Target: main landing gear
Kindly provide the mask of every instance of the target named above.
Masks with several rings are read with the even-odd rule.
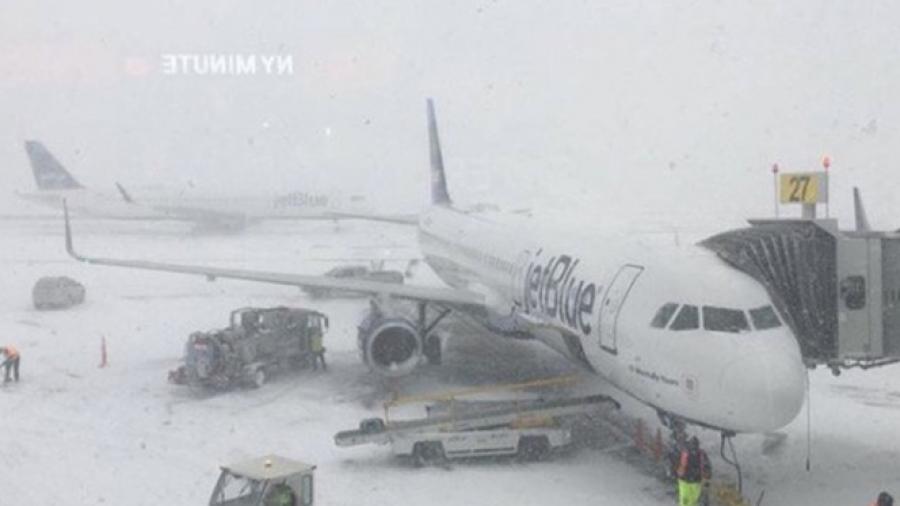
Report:
[[[447,316],[452,312],[451,309],[443,308],[435,308],[438,314],[429,321],[428,316],[428,303],[424,302],[418,302],[418,326],[421,332],[423,343],[423,354],[430,365],[440,365],[441,361],[442,342],[440,336],[433,332],[436,326]]]

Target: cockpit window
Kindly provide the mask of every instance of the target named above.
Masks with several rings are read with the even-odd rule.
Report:
[[[754,326],[758,330],[765,330],[780,327],[781,323],[774,309],[770,304],[759,308],[749,310],[750,316]]]
[[[745,313],[741,310],[708,306],[703,306],[703,324],[705,330],[736,333],[751,330]]]
[[[674,331],[698,329],[699,327],[699,316],[698,307],[691,305],[684,305],[681,309],[669,328]]]
[[[655,328],[665,328],[666,326],[678,307],[678,303],[666,303],[658,310],[651,323],[651,326]]]

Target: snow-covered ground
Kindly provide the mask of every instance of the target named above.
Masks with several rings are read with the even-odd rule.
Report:
[[[449,342],[443,366],[425,369],[391,383],[370,374],[357,358],[355,328],[366,301],[312,301],[293,288],[231,281],[209,283],[197,277],[89,266],[71,260],[64,253],[61,222],[0,222],[0,287],[0,343],[13,343],[22,351],[22,382],[0,388],[0,504],[184,504],[205,504],[221,463],[272,452],[316,463],[317,502],[329,505],[390,504],[508,504],[522,505],[673,504],[669,485],[644,473],[621,457],[590,444],[547,463],[525,464],[512,461],[455,464],[450,468],[414,469],[392,459],[385,447],[336,448],[331,440],[334,432],[355,426],[360,418],[381,415],[381,403],[393,390],[403,394],[578,373],[563,359],[533,343],[506,342],[466,333]],[[812,469],[806,472],[806,418],[802,415],[778,435],[741,436],[736,442],[745,472],[745,487],[754,499],[765,490],[764,504],[867,504],[881,488],[900,493],[900,367],[848,373],[836,379],[824,370],[811,372]],[[184,224],[75,221],[76,246],[85,253],[305,273],[323,272],[332,265],[326,258],[396,258],[398,268],[417,253],[414,230],[354,224],[270,223],[233,236],[191,235]],[[300,372],[279,376],[260,390],[240,390],[214,396],[198,396],[166,382],[166,372],[178,364],[186,336],[193,330],[224,326],[229,311],[239,306],[280,304],[317,307],[331,316],[332,328],[327,337],[329,373]],[[31,286],[39,276],[67,274],[83,282],[89,291],[86,304],[67,311],[37,312],[30,305]],[[645,418],[655,431],[654,413],[632,401],[623,406],[628,415]],[[586,375],[578,390],[605,391],[605,387]],[[109,368],[98,368],[102,338],[108,344]],[[717,453],[717,434],[702,433],[709,453]],[[416,274],[417,282],[435,282],[423,267]],[[726,472],[723,462],[715,460],[717,471]]]

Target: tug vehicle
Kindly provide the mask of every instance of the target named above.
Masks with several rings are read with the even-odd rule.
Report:
[[[314,501],[313,477],[316,466],[275,455],[270,455],[221,467],[221,472],[210,498],[209,506],[312,506]]]
[[[170,382],[183,385],[199,386],[222,390],[242,385],[257,388],[262,386],[272,373],[289,368],[302,368],[311,365],[313,356],[311,342],[314,336],[323,336],[329,325],[327,316],[317,311],[289,307],[257,308],[248,307],[232,311],[229,326],[225,329],[191,333],[185,347],[184,364],[168,374]]]

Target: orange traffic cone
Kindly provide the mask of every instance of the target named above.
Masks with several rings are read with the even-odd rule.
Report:
[[[108,366],[107,346],[105,336],[101,336],[101,360],[98,368],[104,368]]]

